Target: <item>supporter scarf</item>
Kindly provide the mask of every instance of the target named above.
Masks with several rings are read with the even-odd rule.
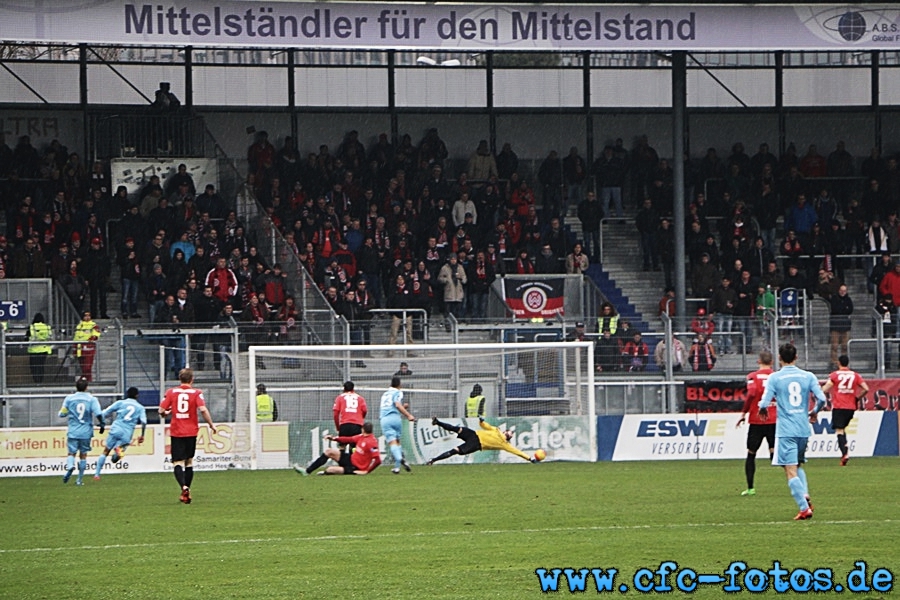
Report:
[[[713,368],[712,354],[709,343],[705,343],[703,344],[694,344],[695,349],[692,353],[692,362],[693,370],[697,371],[701,370],[701,352],[703,356],[702,370],[708,371]]]

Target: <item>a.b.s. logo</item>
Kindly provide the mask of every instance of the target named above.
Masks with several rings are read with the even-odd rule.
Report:
[[[900,39],[900,26],[897,22],[900,17],[900,9],[884,7],[861,8],[844,6],[836,7],[809,6],[809,7],[795,7],[796,12],[810,32],[823,39],[845,45],[855,45],[867,42],[893,42]]]

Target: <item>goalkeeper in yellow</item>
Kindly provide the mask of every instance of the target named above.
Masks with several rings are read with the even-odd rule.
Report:
[[[479,417],[480,430],[476,431],[467,427],[452,425],[439,421],[436,417],[432,419],[432,424],[454,433],[463,440],[462,444],[431,459],[426,464],[431,465],[439,461],[458,455],[466,455],[482,450],[503,450],[520,457],[525,460],[534,463],[538,461],[534,458],[529,456],[508,442],[514,434],[510,430],[504,431],[485,422],[483,418]]]

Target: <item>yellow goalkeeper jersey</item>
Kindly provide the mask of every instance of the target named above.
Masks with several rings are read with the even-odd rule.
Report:
[[[481,444],[482,450],[503,450],[520,457],[527,461],[530,461],[530,457],[519,449],[509,443],[504,434],[499,428],[490,425],[484,421],[480,421],[481,430],[476,432]]]

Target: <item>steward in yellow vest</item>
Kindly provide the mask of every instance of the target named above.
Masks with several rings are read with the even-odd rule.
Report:
[[[466,412],[465,416],[468,418],[484,417],[486,400],[482,393],[482,386],[479,384],[475,384],[469,396],[466,401]]]
[[[266,388],[264,384],[257,384],[257,391],[256,402],[257,414],[256,418],[257,422],[271,422],[276,421],[278,417],[277,406],[272,397],[266,393]]]
[[[99,326],[92,320],[90,311],[85,311],[81,320],[76,326],[73,338],[76,343],[75,353],[80,365],[82,376],[86,378],[89,382],[92,381],[92,373],[93,365],[96,354],[96,345],[94,342],[99,339],[101,332]]]
[[[42,383],[44,379],[46,360],[48,355],[52,354],[52,345],[48,344],[33,344],[28,346],[27,351],[29,355],[30,370],[34,382],[38,384]],[[45,323],[44,317],[42,313],[36,313],[32,323],[29,328],[28,337],[29,341],[34,342],[45,342],[51,339],[53,333],[51,327]]]
[[[611,334],[615,335],[618,328],[619,315],[600,315],[598,318],[598,330],[601,334],[605,329],[609,329]]]

